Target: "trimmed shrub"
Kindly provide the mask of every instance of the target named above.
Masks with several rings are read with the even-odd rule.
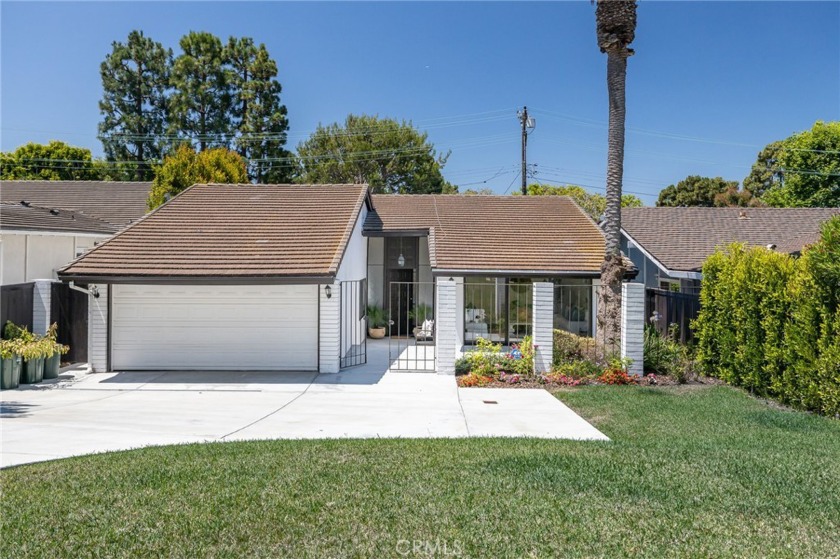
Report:
[[[704,263],[700,313],[694,324],[699,362],[704,372],[761,395],[776,398],[787,404],[831,415],[840,415],[840,215],[823,224],[820,242],[806,249],[799,260],[762,248],[750,248],[737,244],[715,253]]]
[[[565,363],[586,360],[595,363],[599,362],[599,357],[597,349],[597,341],[593,338],[580,336],[563,330],[555,329],[553,333],[553,339],[554,343],[553,352],[553,364],[555,367]]]

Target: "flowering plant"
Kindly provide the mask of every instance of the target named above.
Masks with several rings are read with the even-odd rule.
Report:
[[[518,374],[510,374],[502,371],[499,376],[499,380],[506,383],[511,384],[517,384],[521,382],[521,376]]]
[[[541,375],[540,380],[545,384],[556,384],[568,386],[577,386],[583,383],[584,379],[576,378],[560,373],[549,373]]]

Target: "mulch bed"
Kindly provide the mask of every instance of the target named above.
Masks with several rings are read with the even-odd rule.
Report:
[[[501,381],[497,379],[492,379],[489,383],[477,388],[500,388],[523,389],[546,389],[569,388],[574,386],[563,383],[545,382],[529,379],[523,379],[517,383],[512,383]],[[673,386],[681,384],[674,377],[662,375],[656,375],[653,377],[647,375],[639,380],[637,386]],[[710,377],[701,376],[689,380],[681,385],[719,385],[725,383],[719,379]],[[604,385],[595,379],[582,379],[578,386],[591,385]]]

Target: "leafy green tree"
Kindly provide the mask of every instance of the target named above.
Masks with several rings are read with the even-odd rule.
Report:
[[[772,187],[779,177],[778,152],[782,145],[782,141],[777,141],[769,144],[759,152],[756,162],[752,166],[750,173],[743,181],[743,187],[745,191],[749,191],[754,197],[761,197],[766,191]]]
[[[170,98],[170,107],[172,115],[171,131],[197,144],[200,151],[214,147],[228,147],[236,124],[231,117],[232,96],[229,73],[226,68],[226,50],[218,37],[206,32],[191,32],[179,40],[183,52],[176,58],[173,66],[171,82],[174,90]]]
[[[63,142],[54,140],[46,144],[29,143],[19,147],[12,152],[4,152],[0,164],[2,168],[2,179],[7,180],[99,180],[100,176],[89,149],[85,148],[72,146]]]
[[[720,177],[711,178],[692,175],[674,185],[670,185],[661,191],[656,206],[705,206],[710,207],[715,205],[715,197],[719,194],[723,193],[730,189],[738,190],[738,181],[727,181]]]
[[[165,157],[163,163],[155,168],[155,176],[148,202],[149,210],[162,204],[170,197],[174,196],[194,184],[213,183],[247,183],[247,174],[244,161],[238,153],[224,148],[213,148],[197,153],[190,146],[180,145],[171,156]]]
[[[444,179],[441,173],[449,154],[438,156],[426,133],[420,133],[408,122],[363,115],[349,115],[343,125],[336,123],[326,126],[319,126],[311,137],[298,146],[299,170],[299,183],[368,183],[373,193],[447,193],[457,190]]]
[[[470,196],[475,195],[493,195],[496,193],[490,188],[484,187],[486,188],[476,189],[470,188],[465,190],[462,194]]]
[[[778,167],[783,179],[772,184],[762,196],[763,201],[772,206],[785,207],[840,207],[840,121],[826,122],[818,121],[811,129],[794,135],[782,141],[777,157]]]
[[[600,194],[594,194],[587,191],[582,187],[575,185],[561,185],[557,186],[533,183],[528,185],[527,194],[532,196],[539,195],[546,195],[569,196],[585,211],[596,221],[600,221],[603,216],[606,206],[606,197]],[[627,194],[623,194],[621,200],[621,207],[639,207],[643,206],[642,201],[636,196]],[[516,191],[513,195],[520,195]]]
[[[278,73],[277,64],[270,56],[264,44],[256,46],[251,38],[238,38],[231,37],[226,47],[226,58],[230,68],[230,81],[232,89],[232,100],[231,113],[239,133],[235,142],[237,151],[249,161],[248,168],[250,178],[259,183],[273,183],[290,182],[294,167],[293,157],[285,148],[288,127],[287,108],[279,101],[282,87],[276,78]]]
[[[161,157],[167,120],[167,94],[173,53],[144,35],[142,31],[130,32],[126,43],[116,42],[112,43],[112,51],[100,65],[100,71],[103,87],[103,96],[99,103],[100,113],[105,116],[99,126],[99,132],[107,159],[122,162],[135,162],[133,177],[137,180],[148,180],[153,176],[150,161],[157,161]]]

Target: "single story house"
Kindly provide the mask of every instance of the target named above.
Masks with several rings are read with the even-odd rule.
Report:
[[[555,298],[555,310],[576,329],[591,330],[594,314],[593,282],[597,281],[604,248],[603,234],[594,222],[568,197],[539,197],[432,195],[370,195],[366,185],[212,185],[195,185],[59,271],[60,279],[88,285],[96,296],[91,306],[90,359],[94,370],[236,369],[338,372],[343,355],[362,341],[366,304],[385,306],[391,321],[391,336],[406,338],[426,320],[434,320],[435,280],[452,278],[464,287],[457,294],[459,342],[467,345],[475,336],[495,334],[497,340],[509,343],[527,333],[530,304],[527,295],[534,281],[548,281],[580,292],[575,300]]]
[[[719,248],[738,241],[751,246],[765,246],[784,253],[797,254],[806,246],[819,239],[821,224],[832,216],[840,214],[840,208],[752,208],[720,207],[640,207],[622,209],[622,231],[621,248],[639,270],[635,281],[644,283],[647,288],[657,288],[688,293],[698,293],[702,277],[701,269],[704,261]]]
[[[146,213],[146,205],[151,183],[145,182],[42,181],[0,181],[0,285],[24,283],[37,279],[55,279],[57,270]]]

